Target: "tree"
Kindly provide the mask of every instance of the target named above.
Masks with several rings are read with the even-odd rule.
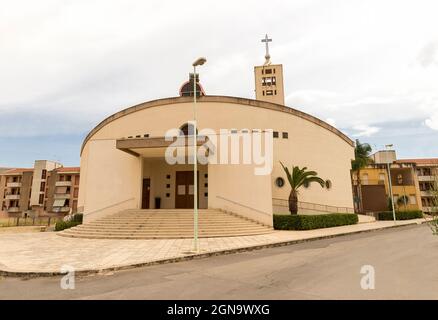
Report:
[[[397,207],[404,206],[404,209],[407,210],[407,203],[409,202],[409,198],[405,195],[400,196],[397,200]],[[391,210],[392,212],[392,207]]]
[[[359,201],[359,211],[362,211],[361,190],[360,170],[364,168],[373,162],[370,157],[372,150],[371,146],[367,143],[362,143],[356,138],[355,149],[355,159],[351,161],[352,167],[352,171],[356,173],[357,179],[356,193],[356,197]]]
[[[289,210],[291,214],[298,214],[298,191],[301,186],[305,185],[309,185],[314,182],[318,183],[324,189],[325,182],[323,179],[317,176],[317,172],[313,171],[307,171],[307,167],[300,168],[297,166],[292,166],[292,172],[280,162],[286,174],[288,181],[290,185],[291,189],[289,197]]]

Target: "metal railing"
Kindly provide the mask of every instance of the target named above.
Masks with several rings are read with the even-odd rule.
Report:
[[[219,199],[227,201],[234,204],[245,208],[248,209],[252,210],[265,215],[271,216],[272,215],[268,213],[252,207],[245,205],[230,199],[228,199],[224,197],[220,196],[215,196]]]
[[[314,203],[298,201],[298,212],[310,212],[333,213],[354,213],[354,208],[346,207],[340,207]],[[289,207],[288,200],[286,199],[273,198],[273,203],[274,213],[280,213],[277,211],[285,212],[289,212]]]
[[[104,210],[110,209],[125,203],[129,201],[135,200],[135,197],[133,197],[128,199],[109,205],[105,207],[100,208],[96,210],[94,210],[90,212],[86,212],[85,214],[88,218],[89,217],[95,214],[103,211]]]

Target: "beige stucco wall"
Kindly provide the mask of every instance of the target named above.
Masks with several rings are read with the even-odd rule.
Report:
[[[251,207],[256,207],[263,211],[272,208],[272,197],[286,199],[290,190],[287,185],[281,189],[273,185],[277,176],[285,177],[279,164],[280,160],[289,166],[293,165],[306,166],[310,169],[316,170],[321,177],[331,180],[333,186],[331,190],[322,189],[317,185],[300,191],[300,201],[304,201],[334,206],[353,207],[352,193],[349,172],[353,155],[353,146],[335,132],[334,128],[325,128],[315,122],[309,121],[293,114],[267,108],[256,107],[245,103],[246,99],[241,99],[243,103],[219,102],[209,102],[200,100],[197,115],[199,128],[210,128],[216,130],[223,128],[232,129],[272,129],[280,132],[280,139],[274,139],[274,168],[272,175],[263,177],[257,182],[251,180],[249,174],[242,170],[235,170],[233,175],[233,168],[209,168],[209,207],[217,206],[218,202],[212,199],[212,195],[220,193],[213,188],[223,185],[234,185],[229,195]],[[115,140],[125,137],[147,134],[151,137],[164,135],[168,129],[177,128],[192,119],[193,103],[183,102],[145,108],[138,107],[138,111],[131,113],[125,111],[125,115],[106,124],[91,136],[84,146],[81,157],[81,177],[79,206],[83,205],[86,213],[107,205],[134,197],[139,207],[141,190],[141,157],[135,157],[115,148]],[[281,132],[288,132],[289,139],[281,139]],[[251,196],[253,191],[263,193],[263,197]],[[247,178],[239,180],[239,174]]]
[[[78,205],[83,212],[86,222],[93,220],[105,215],[125,209],[135,208],[139,208],[140,203],[141,183],[141,158],[134,157],[115,148],[115,140],[109,139],[102,139],[90,141],[82,153],[81,162],[81,170],[84,169],[81,173],[79,198]]]

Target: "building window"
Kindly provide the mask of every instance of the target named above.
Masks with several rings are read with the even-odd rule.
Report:
[[[170,197],[170,193],[166,193],[166,197],[169,198]]]
[[[204,178],[208,178],[208,174],[206,172],[204,175]]]
[[[272,96],[273,94],[273,90],[266,90],[266,95],[268,96]]]
[[[73,194],[74,198],[78,198],[78,196],[79,188],[74,188],[74,193]]]
[[[40,194],[39,197],[39,204],[43,204],[44,200],[44,194]]]
[[[416,197],[415,195],[409,195],[409,204],[415,205],[417,204]]]
[[[204,187],[207,188],[208,187],[208,183],[204,183]]]
[[[277,177],[275,181],[276,186],[280,188],[282,188],[284,186],[285,182],[285,180],[281,177]]]
[[[44,179],[46,179],[47,174],[47,170],[43,169],[42,172],[41,178]]]
[[[288,139],[288,132],[283,132],[282,135],[283,140],[284,139]]]
[[[74,184],[77,185],[79,185],[80,180],[80,176],[78,175],[76,175],[75,178]]]
[[[204,194],[204,197],[208,197],[208,193],[206,191]]]
[[[279,136],[279,132],[277,131],[273,131],[273,138],[278,138]]]
[[[167,176],[166,174],[166,179],[170,179],[171,176],[168,174]]]
[[[170,188],[170,184],[166,184],[166,188]]]
[[[265,74],[272,74],[272,69],[265,69]]]
[[[66,181],[71,181],[72,176],[71,175],[67,175],[66,177]]]
[[[189,136],[193,135],[194,129],[194,127],[192,123],[184,123],[180,128],[180,135],[183,136]],[[197,131],[198,133],[198,130]]]
[[[263,89],[262,93],[264,97],[265,95],[265,91]]]
[[[76,200],[74,200],[72,206],[72,212],[75,213],[77,212],[77,207],[78,201]]]
[[[43,192],[44,192],[45,188],[45,182],[41,182],[40,187],[40,191]]]
[[[144,134],[144,138],[148,138],[149,136],[149,134]]]

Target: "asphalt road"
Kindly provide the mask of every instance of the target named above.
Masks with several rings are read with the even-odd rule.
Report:
[[[24,280],[15,278],[1,278],[0,283],[0,299],[255,299],[438,299],[438,237],[433,235],[428,226],[422,225],[358,234],[288,246],[228,255],[171,264],[160,265],[98,275],[79,277],[75,279],[75,289],[69,290],[61,289],[60,283],[61,277]],[[361,278],[367,275],[360,273],[363,265],[371,265],[374,269],[375,289],[363,290],[361,286]]]

